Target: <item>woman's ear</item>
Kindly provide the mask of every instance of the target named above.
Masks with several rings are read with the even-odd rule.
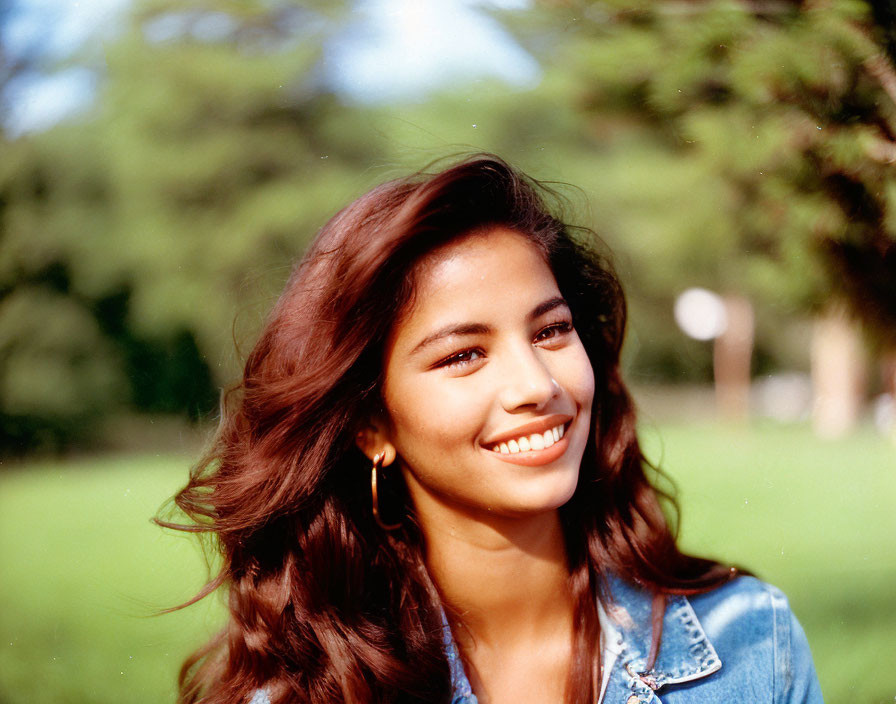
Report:
[[[372,461],[376,455],[383,454],[383,466],[389,466],[396,458],[396,449],[391,440],[388,425],[385,420],[378,416],[370,418],[363,422],[355,434],[355,442],[359,449]]]

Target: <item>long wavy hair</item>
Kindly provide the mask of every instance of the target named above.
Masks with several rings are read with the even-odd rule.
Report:
[[[264,687],[272,701],[312,703],[449,702],[450,674],[442,643],[442,603],[425,567],[425,544],[397,476],[388,477],[395,488],[391,519],[401,522],[399,530],[383,531],[372,514],[369,484],[370,463],[355,446],[354,433],[381,403],[383,345],[394,322],[414,297],[415,264],[434,248],[483,226],[502,225],[523,234],[543,253],[572,312],[574,323],[594,369],[596,384],[592,427],[574,496],[560,511],[576,608],[573,661],[567,685],[568,702],[593,701],[599,685],[597,602],[609,600],[606,577],[610,572],[655,593],[653,658],[658,646],[663,594],[705,592],[733,575],[716,563],[682,554],[646,470],[651,471],[637,443],[634,406],[619,373],[619,356],[627,320],[623,289],[606,258],[597,253],[589,231],[568,226],[558,216],[560,199],[550,190],[491,155],[479,155],[432,174],[420,174],[381,185],[350,204],[324,226],[292,274],[245,365],[242,381],[225,399],[216,439],[174,500],[189,522],[157,521],[166,527],[209,534],[221,559],[221,570],[189,604],[223,587],[229,594],[229,619],[222,632],[185,662],[180,675],[181,702],[247,703],[256,688]]]

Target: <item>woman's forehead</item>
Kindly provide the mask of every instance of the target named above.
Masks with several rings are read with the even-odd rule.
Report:
[[[481,275],[487,273],[496,259],[522,256],[527,259],[535,256],[546,264],[546,258],[541,249],[530,236],[508,227],[499,225],[479,228],[446,242],[425,255],[414,266],[415,283],[419,286],[425,285],[436,286],[464,278],[472,267],[476,267]]]
[[[493,228],[472,233],[436,249],[419,262],[413,273],[413,297],[394,326],[393,333],[406,332],[408,327],[417,328],[457,321],[458,317],[485,314],[493,317],[497,311],[511,308],[518,304],[523,307],[558,292],[557,284],[540,248],[524,235],[507,228]]]

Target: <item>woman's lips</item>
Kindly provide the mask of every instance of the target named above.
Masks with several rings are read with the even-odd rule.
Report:
[[[508,442],[511,440],[517,440],[521,437],[538,433],[542,434],[551,429],[561,426],[567,427],[573,419],[573,415],[563,414],[551,414],[533,420],[525,424],[493,436],[481,443],[489,450],[503,442]]]
[[[527,424],[501,436],[485,445],[484,449],[504,461],[518,465],[537,466],[552,462],[564,454],[570,443],[566,434],[572,423],[571,417],[554,415]]]
[[[485,449],[493,456],[502,461],[514,464],[526,466],[538,466],[548,464],[554,461],[563,455],[569,447],[569,437],[567,433],[558,441],[549,447],[543,449],[523,451],[516,453],[505,453]]]

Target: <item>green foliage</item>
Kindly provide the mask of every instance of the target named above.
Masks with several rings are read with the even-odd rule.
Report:
[[[339,142],[325,139],[321,126],[335,108],[333,101],[314,86],[314,71],[320,53],[320,37],[268,51],[262,49],[278,39],[277,8],[262,3],[232,11],[233,32],[216,41],[199,41],[187,35],[164,42],[147,40],[141,31],[171,8],[144,14],[134,32],[108,52],[109,80],[98,125],[110,150],[107,168],[121,226],[115,234],[115,273],[132,286],[131,316],[140,331],[154,336],[179,327],[193,332],[220,383],[229,379],[236,369],[220,353],[231,345],[233,313],[245,305],[247,272],[268,284],[259,295],[268,296],[288,273],[283,266],[297,255],[333,208],[352,173],[351,160],[361,155],[345,155]],[[252,26],[251,42],[239,33]]]
[[[38,290],[34,291],[21,287],[4,302],[4,326],[0,343],[6,353],[7,376],[3,395],[7,410],[24,416],[45,411],[60,416],[80,407],[81,411],[89,414],[94,404],[102,403],[110,393],[114,380],[114,371],[108,368],[108,353],[95,323],[87,313],[68,298]],[[77,385],[62,383],[69,367],[74,370]],[[83,389],[92,387],[99,389],[99,393],[83,394]],[[21,348],[27,343],[26,354]]]
[[[636,285],[668,299],[688,283],[748,294],[763,306],[782,305],[798,310],[814,310],[834,295],[843,296],[880,337],[896,336],[896,245],[886,193],[894,178],[891,164],[896,147],[896,71],[876,40],[878,29],[865,3],[834,1],[816,9],[787,3],[765,5],[720,0],[696,3],[658,2],[634,6],[630,3],[579,3],[543,9],[546,23],[575,22],[548,62],[553,74],[572,74],[565,103],[580,105],[582,128],[605,160],[601,183],[618,183],[609,199],[623,198],[613,243],[638,261],[644,276]]]
[[[92,125],[63,127],[43,135],[5,144],[7,158],[0,170],[0,366],[0,454],[18,454],[33,449],[58,449],[94,441],[99,419],[131,403],[144,410],[190,411],[194,417],[214,407],[216,397],[208,371],[189,331],[169,330],[144,335],[129,322],[133,283],[119,273],[115,235],[118,229],[102,141]],[[147,359],[158,361],[155,368],[145,364]]]
[[[90,422],[107,408],[115,405],[122,382],[110,342],[105,339],[89,312],[68,297],[39,288],[21,286],[4,300],[2,306],[3,318],[0,327],[0,350],[3,374],[0,380],[0,399],[3,405],[0,423],[12,450],[37,445],[50,445],[77,440],[84,434]]]
[[[104,225],[103,208],[90,207],[101,200],[95,176],[70,150],[58,149],[55,143],[38,144],[24,139],[14,144],[2,144],[5,153],[0,172],[0,322],[0,454],[20,452],[35,446],[61,447],[84,438],[94,419],[121,399],[123,382],[113,343],[105,336],[82,293],[73,282],[80,266],[89,268],[89,242]]]
[[[61,126],[43,134],[4,143],[5,157],[0,168],[0,411],[1,452],[19,452],[35,446],[59,446],[84,437],[103,414],[129,403],[142,410],[185,412],[196,418],[215,408],[215,387],[228,384],[236,371],[231,340],[250,338],[297,255],[326,217],[347,199],[346,186],[356,172],[355,160],[374,158],[354,144],[349,150],[322,127],[340,106],[315,83],[322,39],[337,13],[335,4],[295,8],[286,3],[221,3],[212,11],[207,4],[152,3],[134,15],[132,29],[107,50],[107,86],[96,113],[81,124]],[[24,327],[25,317],[43,337]],[[234,312],[244,314],[234,331]]]

